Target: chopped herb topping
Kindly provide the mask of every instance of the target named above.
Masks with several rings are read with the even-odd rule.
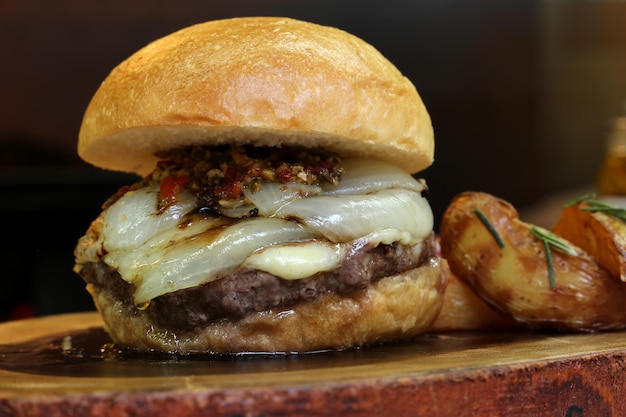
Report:
[[[573,206],[583,202],[588,206],[581,207],[581,210],[585,211],[596,212],[601,212],[605,213],[622,221],[626,222],[626,208],[617,207],[595,199],[595,193],[591,193],[582,196],[573,200],[569,202],[564,205],[565,208]]]
[[[624,222],[626,222],[626,209],[624,208],[617,207],[595,200],[586,200],[587,207],[582,207],[581,210],[595,212],[603,212]]]
[[[504,249],[505,245],[501,237],[495,228],[491,223],[483,212],[479,209],[475,209],[474,212],[493,237],[498,245],[500,249]]]
[[[571,256],[577,256],[578,254],[575,248],[566,241],[553,233],[543,228],[536,226],[531,226],[531,233],[538,239],[543,242],[546,256],[546,260],[548,271],[548,275],[551,289],[555,287],[554,267],[553,266],[551,249],[553,249]]]
[[[595,193],[589,193],[582,196],[576,198],[566,203],[564,206],[566,208],[577,205],[578,204],[584,201],[586,201],[594,198],[595,197]]]
[[[550,288],[554,288],[556,285],[555,281],[554,268],[552,258],[551,248],[550,245],[547,240],[543,240],[544,249],[546,258],[546,262],[548,271],[548,276]]]

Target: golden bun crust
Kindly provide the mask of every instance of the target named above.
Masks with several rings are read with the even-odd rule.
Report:
[[[342,155],[372,157],[389,161],[412,173],[423,170],[432,163],[434,151],[433,129],[429,115],[413,84],[373,47],[362,40],[339,29],[286,18],[251,17],[212,21],[188,27],[149,44],[116,67],[104,81],[93,97],[85,113],[79,134],[78,153],[84,160],[102,168],[146,174],[153,170],[156,160],[153,153],[165,149],[189,145],[234,143],[273,146],[289,144],[326,148]]]
[[[185,354],[200,353],[281,352],[307,352],[325,349],[340,349],[414,337],[428,329],[437,316],[442,304],[445,281],[441,272],[441,263],[433,261],[428,264],[401,274],[384,278],[362,291],[349,296],[339,296],[333,293],[325,294],[311,301],[302,302],[289,309],[254,313],[238,321],[225,320],[219,321],[198,332],[174,332],[156,327],[150,320],[147,313],[139,311],[134,315],[120,314],[119,303],[106,292],[89,285],[88,288],[104,320],[107,331],[118,346],[130,346],[138,350],[155,350]]]

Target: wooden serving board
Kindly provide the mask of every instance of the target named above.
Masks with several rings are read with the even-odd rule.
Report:
[[[520,331],[514,332],[429,334],[411,341],[338,352],[322,352],[290,356],[252,355],[235,357],[206,356],[201,358],[167,357],[128,357],[103,354],[102,348],[108,341],[97,313],[78,313],[4,323],[0,327],[0,416],[242,416],[499,416],[626,416],[626,332],[569,335]]]

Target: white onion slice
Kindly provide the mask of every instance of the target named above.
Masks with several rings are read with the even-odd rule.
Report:
[[[309,198],[320,194],[327,195],[361,195],[368,194],[386,189],[404,189],[421,192],[426,188],[424,181],[419,181],[403,170],[389,163],[373,160],[349,159],[343,162],[344,172],[341,179],[337,185],[326,184],[322,187],[311,185],[292,183],[283,184],[277,183],[264,183],[259,191],[253,192],[248,188],[244,189],[244,194],[251,204],[229,208],[221,208],[220,213],[228,217],[239,218],[248,216],[251,210],[257,207],[259,216],[270,216],[277,212],[282,206],[299,198]]]
[[[219,213],[223,216],[235,219],[249,217],[252,211],[254,210],[255,206],[251,204],[243,204],[243,205],[232,207],[219,207]]]
[[[338,185],[327,184],[322,187],[324,195],[351,195],[366,194],[386,189],[402,188],[420,192],[426,188],[424,181],[418,181],[405,171],[394,165],[389,163],[375,160],[351,159],[346,159],[342,164],[344,171]]]
[[[157,236],[134,250],[113,252],[106,255],[104,259],[106,263],[118,269],[123,279],[136,285],[136,291],[134,295],[135,302],[138,306],[163,294],[203,284],[219,278],[240,265],[249,254],[261,247],[290,242],[300,242],[314,237],[314,233],[297,223],[279,219],[256,218],[237,222],[227,227],[213,228],[213,223],[208,219],[206,225],[210,228],[198,234],[199,225],[189,229],[189,234],[185,234],[185,228],[179,230],[175,241]]]
[[[102,234],[105,241],[107,251],[113,251],[134,248],[142,245],[158,233],[175,227],[182,217],[194,209],[196,202],[195,196],[188,192],[181,192],[177,203],[170,206],[161,213],[157,213],[157,202],[159,190],[157,185],[130,191],[126,193],[103,213],[104,219]]]
[[[320,194],[321,190],[318,186],[294,183],[288,183],[284,184],[278,183],[264,183],[258,192],[253,192],[248,188],[244,190],[244,194],[259,211],[260,216],[269,216],[273,214],[284,205],[299,198],[306,198],[311,196]]]
[[[266,183],[261,186],[259,191],[253,192],[248,187],[244,189],[244,195],[252,203],[231,207],[221,207],[219,211],[221,215],[233,218],[239,218],[248,217],[251,211],[256,208],[260,216],[267,216],[274,212],[283,205],[297,198],[305,198],[312,195],[317,195],[321,193],[321,189],[319,186],[294,183],[280,184],[282,183]]]
[[[433,226],[433,215],[429,203],[419,193],[403,189],[382,190],[373,194],[353,196],[322,196],[305,199],[295,200],[283,206],[274,214],[278,217],[296,219],[333,242],[346,242],[369,234],[382,229],[396,229],[408,232],[414,242],[422,239],[432,232]]]

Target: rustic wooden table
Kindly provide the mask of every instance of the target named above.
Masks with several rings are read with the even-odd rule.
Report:
[[[339,352],[321,352],[305,355],[184,358],[131,358],[106,356],[101,349],[108,340],[96,313],[77,313],[0,324],[0,416],[250,416],[495,416],[626,416],[626,375],[626,332],[570,335],[533,332],[454,333],[425,335],[412,341]]]

